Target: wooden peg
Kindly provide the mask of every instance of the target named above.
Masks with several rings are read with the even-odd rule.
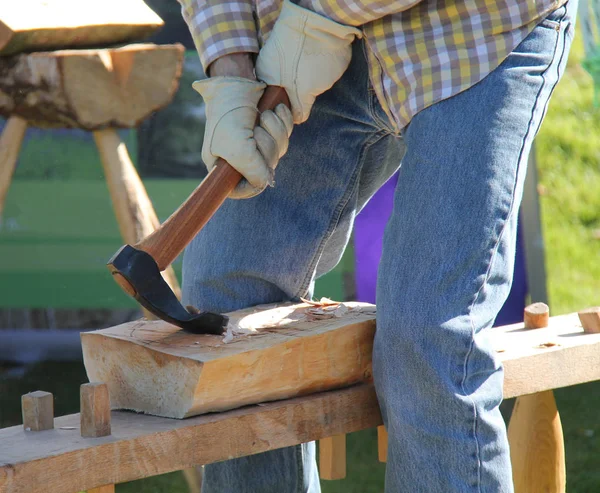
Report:
[[[509,423],[508,432],[515,493],[545,492],[550,493],[564,493],[566,486],[566,473],[564,443],[561,422],[552,390],[518,397]]]
[[[585,333],[600,333],[600,307],[592,307],[578,312],[579,318]]]
[[[23,426],[26,431],[40,431],[54,429],[54,418],[53,395],[50,393],[42,391],[35,391],[22,396],[22,406]]]
[[[328,480],[334,480],[346,478],[346,434],[341,434],[319,440],[319,469],[321,479]]]
[[[110,402],[107,384],[102,383],[90,383],[81,385],[80,390],[80,397],[81,409],[80,413],[81,427],[81,437],[103,437],[111,434],[111,425]]]
[[[534,303],[527,306],[524,311],[524,325],[526,329],[544,328],[548,326],[549,316],[549,307],[545,303],[537,302],[539,303]]]
[[[379,462],[385,463],[387,462],[388,444],[388,436],[387,431],[384,425],[382,425],[377,427],[378,449],[378,458]]]

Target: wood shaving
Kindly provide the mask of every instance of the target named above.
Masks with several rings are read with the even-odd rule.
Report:
[[[560,346],[560,344],[555,342],[549,341],[551,342],[546,342],[541,344],[536,347],[540,348],[548,348],[558,346]]]
[[[300,298],[302,302],[303,302],[310,305],[319,307],[332,306],[336,306],[340,305],[340,302],[337,302],[325,297],[322,297],[321,300],[317,301],[308,300],[303,298]]]

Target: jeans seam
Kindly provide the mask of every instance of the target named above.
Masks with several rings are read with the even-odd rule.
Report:
[[[297,482],[296,493],[303,493],[304,489],[304,476],[303,455],[302,444],[296,446],[296,450],[297,472],[298,470],[297,478]]]
[[[546,75],[552,67],[555,61],[560,39],[560,32],[556,40],[553,56],[550,62],[541,75],[542,81],[531,110],[531,115],[528,124],[528,128],[523,137],[516,170],[511,202],[499,233],[495,241],[494,247],[486,271],[485,276],[470,305],[468,311],[469,320],[471,329],[471,340],[463,364],[463,377],[461,383],[461,389],[464,397],[468,397],[471,403],[473,411],[473,437],[475,441],[475,446],[477,458],[477,492],[481,493],[481,467],[482,463],[481,450],[478,439],[477,430],[478,415],[474,401],[470,398],[465,388],[468,370],[468,364],[473,351],[475,340],[475,326],[472,314],[475,305],[482,291],[489,281],[492,266],[496,258],[500,242],[505,232],[508,219],[514,211],[515,197],[515,191],[518,181],[518,175],[521,165],[525,143],[534,130],[533,135],[536,134],[540,127],[551,95],[558,82],[558,77],[550,89],[549,96],[544,106],[542,117],[535,130],[532,128],[535,112],[540,96],[547,85]],[[563,50],[556,66],[560,67],[565,51],[563,43]],[[562,22],[567,13],[565,8],[565,12],[559,22]]]
[[[362,147],[352,176],[348,183],[347,189],[332,214],[329,226],[323,235],[315,252],[311,260],[307,265],[307,272],[294,297],[297,298],[304,295],[310,284],[310,280],[318,264],[318,260],[322,254],[326,243],[337,226],[341,217],[341,215],[348,203],[356,186],[359,171],[362,167],[362,163],[368,149],[386,135],[384,130],[380,130],[373,135],[373,137],[365,142]]]

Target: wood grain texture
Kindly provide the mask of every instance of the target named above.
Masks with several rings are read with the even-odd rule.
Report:
[[[29,431],[40,431],[52,429],[54,426],[54,399],[52,393],[41,391],[35,391],[22,396],[21,401],[22,408],[23,426],[24,430]]]
[[[566,477],[564,443],[560,418],[552,391],[546,391],[537,394],[522,396],[517,399],[508,428],[515,493],[564,493],[566,488]]]
[[[153,234],[138,243],[135,247],[150,254],[157,263],[161,271],[171,264],[210,219],[237,185],[242,178],[241,174],[224,160],[219,158],[215,166],[203,181],[186,200]],[[267,88],[258,105],[259,112],[275,108],[279,103],[290,105],[284,88],[272,86]]]
[[[382,425],[377,427],[378,449],[378,460],[383,463],[387,463],[388,445],[388,436],[387,431],[384,425]]]
[[[321,479],[326,480],[338,480],[346,477],[346,434],[336,435],[337,436],[327,437],[319,440],[319,474]]]
[[[600,307],[592,307],[578,312],[578,316],[585,332],[588,333],[600,333]]]
[[[17,162],[18,156],[27,127],[27,122],[22,118],[14,115],[9,117],[0,137],[0,224],[2,219],[4,205]]]
[[[27,120],[31,126],[77,128],[95,130],[108,127],[133,128],[155,111],[167,105],[172,99],[177,89],[182,68],[184,49],[182,45],[135,44],[111,49],[64,50],[0,57],[0,115],[6,117],[17,115]]]
[[[545,303],[539,302],[528,305],[524,310],[524,324],[525,328],[530,329],[535,329],[540,328],[547,327],[549,319],[549,307]]]
[[[111,434],[111,422],[110,401],[107,384],[102,383],[90,383],[81,385],[80,390],[80,424],[81,436],[87,438],[94,438],[107,436]]]
[[[20,425],[0,430],[0,443],[10,443],[11,447],[0,447],[0,493],[28,493],[46,491],[54,493],[72,493],[112,483],[119,483],[187,468],[197,464],[204,464],[249,455],[332,436],[374,427],[382,423],[373,387],[365,384],[335,391],[319,393],[299,398],[248,407],[231,411],[179,420],[116,411],[112,412],[112,436],[94,439],[81,438],[78,430],[80,418],[78,414],[57,418],[55,430],[26,434]]]
[[[163,25],[163,21],[141,0],[86,0],[85,4],[79,0],[23,0],[15,2],[0,2],[0,54],[4,55],[28,51],[45,50],[72,47],[99,46],[139,40],[151,35]]]
[[[291,397],[351,385],[371,378],[371,356],[375,325],[374,306],[363,303],[349,303],[350,310],[344,317],[313,321],[307,311],[311,306],[304,304],[285,304],[277,306],[256,307],[227,314],[234,326],[256,331],[254,335],[237,337],[231,343],[224,343],[222,336],[189,334],[163,321],[139,321],[81,335],[85,366],[90,380],[106,382],[109,388],[113,407],[136,410],[156,415],[180,418],[208,412],[219,411],[256,403]]]
[[[111,128],[92,132],[101,158],[106,180],[120,232],[123,239],[126,243],[132,245],[151,234],[159,225],[159,220],[145,188],[131,160],[126,147],[116,131]],[[177,297],[181,298],[181,290],[175,273],[171,266],[162,272],[163,277]],[[144,315],[149,319],[155,318],[151,312],[144,310]]]
[[[527,330],[522,323],[491,329],[488,334],[493,348],[498,352],[499,359],[503,362],[505,372],[504,397],[509,398],[592,381],[600,379],[600,334],[586,334],[576,313],[549,318],[548,328]]]

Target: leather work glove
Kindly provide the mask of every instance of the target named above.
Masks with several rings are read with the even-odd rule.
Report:
[[[291,103],[294,123],[298,124],[307,120],[316,97],[329,89],[343,74],[349,65],[352,54],[351,45],[355,38],[362,36],[361,30],[343,25],[293,3],[289,0],[284,0],[281,12],[265,44],[260,51],[256,63],[256,72],[258,79],[270,85],[284,86]]]
[[[266,111],[261,114],[258,123],[256,119],[258,114],[257,104],[264,91],[266,84],[241,77],[218,76],[195,82],[191,86],[201,94],[205,102],[207,122],[205,130],[202,152],[202,158],[209,171],[214,167],[217,160],[220,156],[245,177],[231,194],[230,198],[249,198],[259,194],[269,185],[274,186],[274,171],[280,158],[287,151],[289,139],[293,126],[291,111],[283,104],[277,106],[274,111]]]

